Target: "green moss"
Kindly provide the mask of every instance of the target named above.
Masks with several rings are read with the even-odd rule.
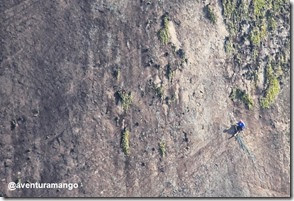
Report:
[[[132,97],[131,92],[126,92],[125,90],[121,90],[119,91],[118,92],[119,98],[122,104],[122,106],[124,110],[128,110],[130,106],[132,103]]]
[[[158,34],[159,36],[160,41],[164,44],[166,45],[169,41],[169,34],[167,30],[163,29],[161,29]]]
[[[237,0],[222,0],[223,13],[227,27],[227,28],[231,35],[232,36],[238,35],[240,32],[240,26],[242,22],[243,21],[248,19],[248,5],[246,2]]]
[[[260,44],[261,39],[260,37],[259,30],[256,29],[252,31],[250,35],[250,40],[252,45],[259,46]]]
[[[257,88],[258,85],[258,74],[260,67],[260,63],[264,56],[262,52],[263,47],[268,48],[269,44],[266,42],[272,38],[281,39],[280,33],[276,33],[279,21],[282,24],[278,26],[284,26],[285,23],[289,23],[289,15],[290,5],[288,0],[252,0],[248,1],[238,0],[222,0],[223,14],[225,23],[230,35],[224,44],[225,50],[228,56],[233,61],[235,66],[248,69],[243,79],[253,78]],[[290,69],[289,62],[283,64],[282,59],[279,58],[283,51],[283,47],[282,47],[279,52],[272,56],[274,59],[274,65],[278,67],[273,69],[273,76],[271,76],[266,73],[267,80],[265,92],[261,99],[259,98],[261,107],[268,108],[274,101],[280,90],[279,80],[287,73],[286,69]],[[239,93],[239,97],[238,99],[243,101],[249,108],[253,106],[253,101],[249,94],[243,93]],[[247,61],[248,56],[252,56],[252,60]],[[247,44],[248,40],[250,41],[250,45]],[[287,44],[282,44],[280,46],[284,46]],[[290,52],[288,48],[287,52]],[[279,65],[282,68],[278,68]]]
[[[223,13],[225,17],[231,17],[233,14],[236,8],[236,4],[237,2],[233,0],[224,0],[222,1],[223,9]]]
[[[233,38],[241,34],[242,34],[241,28],[243,21],[255,21],[252,25],[254,27],[249,36],[252,45],[259,46],[261,41],[266,37],[267,31],[267,22],[263,21],[263,18],[265,18],[265,14],[269,6],[267,4],[266,0],[252,0],[252,4],[253,10],[249,8],[249,5],[245,1],[233,0],[222,0],[223,12],[224,17],[225,15],[225,22],[227,26],[228,30]]]
[[[204,12],[206,13],[206,17],[210,20],[211,23],[216,24],[217,18],[212,7],[209,5],[208,5],[204,7]]]
[[[162,43],[165,45],[169,42],[170,37],[169,32],[169,20],[167,16],[165,16],[167,15],[163,16],[162,23],[162,28],[159,30],[158,35],[159,39],[161,42]]]
[[[244,103],[248,108],[250,111],[254,105],[254,102],[251,96],[250,95],[245,93],[242,98],[242,99]]]
[[[267,4],[266,0],[252,0],[253,5],[254,9],[254,14],[256,18],[261,17],[263,17],[265,14],[265,12],[267,8]]]
[[[252,98],[249,94],[247,94],[245,90],[243,90],[236,88],[238,89],[233,89],[233,90],[230,95],[230,98],[234,100],[238,100],[242,101],[249,110],[251,110],[254,105],[254,102]]]
[[[129,155],[130,153],[130,147],[129,143],[130,133],[128,129],[124,129],[124,131],[122,133],[122,143],[121,141],[123,151],[125,155]]]
[[[280,88],[279,80],[278,80],[276,75],[275,75],[271,65],[269,64],[267,68],[266,77],[268,86],[267,87],[265,92],[265,96],[260,99],[260,104],[262,108],[269,108],[274,102],[278,94],[279,94]]]
[[[164,157],[166,154],[166,146],[165,142],[161,141],[159,144],[159,151],[161,156]]]
[[[251,32],[250,37],[251,44],[255,46],[259,46],[261,42],[267,35],[267,26],[264,20],[259,26],[254,28]]]

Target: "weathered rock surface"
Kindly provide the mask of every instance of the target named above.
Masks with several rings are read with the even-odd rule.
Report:
[[[158,1],[74,0],[35,0],[13,1],[3,0],[0,6],[0,127],[0,191],[2,196],[13,197],[52,197],[77,196],[81,197],[150,196],[195,196],[210,197],[277,196],[286,197],[290,195],[290,80],[286,77],[276,102],[269,110],[262,110],[256,107],[251,110],[234,105],[230,99],[231,81],[229,74],[232,69],[226,62],[226,54],[224,50],[224,41],[228,33],[222,20],[221,7],[217,1],[212,1],[218,20],[214,26],[204,15],[203,8],[208,2],[191,0],[183,1],[162,0]],[[9,191],[7,186],[10,181],[33,182],[78,182],[80,187],[71,191],[64,189],[20,189]],[[158,38],[158,31],[161,27],[161,17],[167,13],[172,27],[169,31],[175,47],[162,44]],[[247,149],[242,149],[239,142],[223,131],[242,118],[249,125],[239,139],[245,144]],[[121,89],[132,93],[132,103],[128,110],[124,110],[120,101],[116,101],[115,93]],[[121,135],[123,127],[130,130],[130,154],[126,157],[121,148]],[[166,155],[161,158],[158,145],[163,140],[166,145]],[[176,53],[174,49],[184,51],[186,60]],[[173,72],[170,80],[166,73],[167,67]],[[161,87],[162,93],[153,86]]]

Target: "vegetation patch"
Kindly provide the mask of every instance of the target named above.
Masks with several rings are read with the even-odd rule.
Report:
[[[283,6],[284,5],[290,2],[287,0],[272,0],[272,8],[274,12],[279,12]]]
[[[262,40],[266,37],[267,29],[267,25],[264,23],[262,23],[259,27],[255,27],[251,32],[250,36],[250,40],[252,45],[259,46]]]
[[[262,108],[269,108],[276,98],[280,90],[280,86],[279,79],[283,79],[283,77],[290,69],[290,60],[286,59],[284,63],[281,56],[290,52],[290,47],[287,45],[290,37],[287,35],[287,39],[282,35],[280,30],[285,29],[289,30],[290,16],[290,4],[288,0],[253,0],[249,1],[237,0],[221,0],[223,11],[222,12],[227,29],[230,34],[230,36],[225,39],[224,48],[228,57],[230,57],[228,61],[232,61],[235,69],[242,69],[242,78],[255,82],[257,88],[258,72],[264,71],[260,69],[263,63],[267,60],[267,56],[264,52],[277,47],[281,50],[270,56],[274,64],[273,68],[265,69],[266,73],[266,86],[264,94],[259,97],[259,103]],[[253,101],[249,94],[244,91],[237,89],[230,95],[238,97],[235,99],[242,100],[250,109],[253,105]],[[280,69],[276,69],[276,67],[280,66]]]
[[[225,22],[228,30],[232,36],[238,34],[241,26],[241,22],[248,19],[248,5],[245,1],[231,0],[222,0],[223,12],[223,14],[225,18]]]
[[[250,35],[250,40],[252,44],[252,45],[259,46],[261,40],[260,37],[259,31],[255,29],[255,30],[252,31]]]
[[[222,1],[223,9],[223,13],[225,17],[229,17],[233,15],[234,11],[236,8],[237,1],[233,0],[224,0]]]
[[[224,43],[225,51],[227,54],[231,54],[233,51],[233,45],[231,39],[228,37],[226,37],[225,40],[225,45]]]
[[[275,31],[277,27],[277,23],[274,17],[275,16],[269,15],[267,21],[268,19],[268,30],[271,31]]]
[[[128,92],[124,90],[121,90],[117,92],[118,96],[124,110],[128,110],[130,106],[132,103],[132,97],[131,92]]]
[[[212,7],[208,4],[208,5],[205,6],[203,10],[204,10],[205,13],[207,18],[209,19],[211,23],[216,24],[217,18]]]
[[[155,86],[155,92],[158,97],[162,100],[164,96],[164,90],[162,85],[158,86]]]
[[[254,102],[252,97],[248,94],[247,94],[245,90],[242,90],[238,88],[237,89],[233,89],[233,90],[230,95],[230,98],[233,100],[238,100],[242,101],[249,110],[254,106]]]
[[[162,28],[159,30],[158,35],[159,39],[161,42],[161,43],[165,45],[168,44],[170,38],[169,31],[169,20],[167,15],[164,15],[162,18]]]
[[[171,66],[169,63],[166,67],[166,78],[167,76],[168,80],[172,80],[172,79],[174,76],[174,70],[172,70]]]
[[[130,153],[130,147],[129,142],[130,134],[129,130],[125,128],[122,133],[122,137],[121,144],[123,151],[125,155],[129,155]]]
[[[265,1],[267,0],[253,0],[254,14],[256,18],[261,17],[263,17],[265,14],[268,4],[269,3]]]
[[[279,93],[280,89],[280,86],[279,81],[276,75],[275,75],[273,70],[270,64],[269,64],[267,68],[266,77],[268,86],[267,87],[265,92],[265,96],[260,99],[260,104],[262,108],[269,108],[274,102],[276,98]]]
[[[164,141],[161,141],[159,144],[159,150],[161,157],[165,157],[166,153],[166,145]]]

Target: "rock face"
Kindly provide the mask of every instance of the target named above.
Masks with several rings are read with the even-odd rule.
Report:
[[[273,196],[290,197],[290,77],[285,73],[276,102],[268,109],[261,109],[257,104],[250,110],[233,102],[229,97],[234,79],[241,79],[237,71],[228,60],[224,47],[225,38],[229,35],[223,20],[221,3],[217,0],[212,2],[189,0],[185,1],[165,0],[156,1],[76,0],[12,1],[4,0],[0,6],[0,87],[0,151],[0,194],[6,197],[125,197],[181,196],[206,197],[269,197]],[[78,183],[78,189],[17,189],[11,192],[7,186],[9,182]],[[237,137],[229,139],[230,135],[226,130],[240,119],[246,122],[248,128]],[[210,22],[202,9],[209,3],[217,20],[215,24]],[[122,148],[127,139],[129,154]],[[130,132],[128,138],[124,139],[124,128]],[[289,26],[281,34],[289,34]],[[166,35],[168,43],[161,42]],[[271,50],[265,49],[265,54]]]

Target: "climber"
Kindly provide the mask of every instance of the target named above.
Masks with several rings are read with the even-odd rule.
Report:
[[[240,132],[244,130],[245,128],[245,123],[241,120],[236,124],[235,128],[236,132],[234,135],[235,136]]]

